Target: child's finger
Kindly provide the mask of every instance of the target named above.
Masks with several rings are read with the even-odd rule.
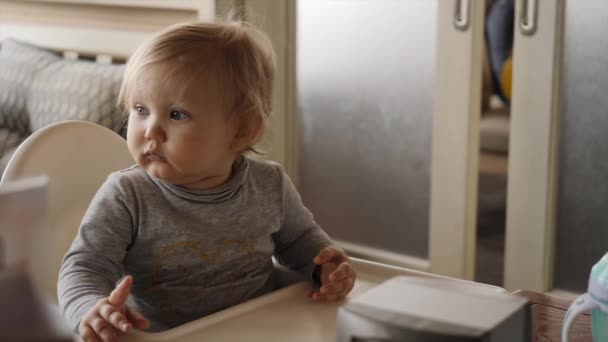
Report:
[[[79,334],[81,338],[84,342],[96,342],[100,341],[97,337],[97,335],[90,326],[87,325],[83,325],[79,327]]]
[[[334,301],[338,299],[338,296],[335,294],[328,294],[325,296],[325,300],[328,301]]]
[[[126,276],[116,287],[111,293],[108,299],[109,303],[117,307],[119,307],[125,304],[129,295],[133,281],[131,276]]]
[[[336,270],[332,272],[329,276],[330,281],[337,281],[348,278],[348,277],[352,276],[353,270],[352,266],[347,262],[343,262],[345,263],[340,264]]]
[[[141,329],[147,329],[150,325],[150,321],[144,317],[144,316],[139,313],[132,310],[128,307],[126,309],[126,316],[127,318],[136,328]]]
[[[312,299],[316,301],[334,301],[340,298],[337,294],[333,293],[328,293],[324,294],[317,291],[317,292],[314,293]]]
[[[338,293],[343,290],[343,286],[342,283],[338,282],[336,283],[332,283],[324,285],[320,288],[320,292],[325,295],[330,294],[334,294]]]
[[[306,292],[306,296],[310,298],[312,298],[313,294],[317,291],[310,289],[309,288]]]
[[[111,325],[106,320],[99,316],[91,319],[90,326],[93,330],[97,336],[99,338],[103,341],[114,341],[118,338]]]
[[[341,291],[339,291],[338,295],[341,297],[343,297],[347,295],[353,288],[354,286],[355,278],[353,277],[352,277],[345,279],[342,283],[342,287]]]
[[[118,342],[118,335],[116,332],[111,326],[107,325],[106,327],[102,328],[102,329],[98,334],[98,335],[102,341],[107,342]]]
[[[326,262],[334,261],[338,261],[344,259],[345,259],[344,253],[341,250],[334,247],[329,247],[320,251],[314,259],[313,257],[313,262],[317,264],[322,264]]]
[[[318,301],[326,301],[327,299],[327,297],[321,293],[317,291],[313,294],[312,298],[313,300]]]
[[[131,324],[130,324],[125,316],[114,306],[110,304],[104,304],[100,309],[100,315],[115,328],[121,331],[121,332],[128,333],[131,328]]]

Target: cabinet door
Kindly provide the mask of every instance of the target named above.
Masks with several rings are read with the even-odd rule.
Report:
[[[471,278],[473,273],[478,143],[479,95],[481,87],[481,48],[483,37],[483,2],[464,0],[307,0],[279,2],[254,0],[245,2],[246,7],[254,6],[254,14],[269,31],[287,68],[279,72],[279,82],[293,72],[284,85],[293,90],[292,101],[277,100],[298,105],[278,113],[287,124],[273,126],[273,135],[282,136],[283,140],[273,140],[274,147],[285,149],[284,161],[295,179],[304,202],[329,234],[354,255],[388,263],[460,277]],[[285,6],[288,15],[278,18],[276,6]]]
[[[608,2],[600,0],[588,0],[584,1],[569,0],[565,2],[563,59],[560,65],[562,78],[559,94],[561,101],[558,152],[557,202],[555,258],[553,268],[552,288],[578,292],[586,291],[588,276],[592,265],[608,252],[608,152],[608,58],[608,41],[605,36],[608,31]]]
[[[431,272],[472,280],[474,276],[475,264],[479,142],[479,126],[481,103],[482,50],[484,37],[484,1],[468,1],[462,0],[446,1],[440,0],[438,4],[437,64],[434,103],[431,194],[430,247]]]
[[[538,6],[537,29],[528,35],[521,28],[516,32],[515,43],[511,148],[511,166],[509,170],[508,217],[505,279],[507,288],[515,290],[521,288],[539,291],[555,290],[573,292],[584,292],[592,265],[608,251],[608,217],[607,213],[608,183],[604,178],[608,171],[608,116],[605,111],[608,104],[608,46],[604,35],[608,30],[608,3],[601,0],[554,0],[531,2]],[[527,1],[519,1],[521,7]]]
[[[522,289],[544,291],[550,287],[550,280],[553,269],[556,187],[558,166],[557,158],[560,87],[561,29],[564,3],[560,0],[517,0],[516,5],[516,15],[513,56],[513,83],[511,109],[511,124],[509,156],[506,243],[505,252],[505,287],[510,290]]]

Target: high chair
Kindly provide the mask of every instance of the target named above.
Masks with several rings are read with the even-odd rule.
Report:
[[[45,174],[49,177],[48,206],[49,232],[37,238],[48,239],[37,246],[46,245],[47,250],[31,257],[43,260],[34,260],[32,277],[36,286],[51,303],[57,303],[56,287],[58,272],[63,258],[75,236],[83,216],[95,193],[111,172],[131,166],[135,163],[128,150],[125,140],[109,129],[86,121],[63,121],[46,127],[37,131],[25,140],[12,157],[4,172],[0,184],[23,178]],[[302,280],[295,273],[275,264],[275,288],[281,288]]]
[[[38,130],[26,139],[18,148],[8,163],[0,183],[4,183],[22,178],[45,174],[49,177],[48,200],[48,232],[38,237],[48,239],[44,244],[47,249],[41,255],[42,260],[34,260],[32,267],[32,277],[34,284],[50,302],[57,303],[56,285],[61,261],[75,236],[81,220],[93,196],[111,172],[131,166],[135,163],[128,150],[126,141],[114,132],[102,126],[87,121],[63,121]]]
[[[80,121],[64,121],[38,130],[22,143],[9,162],[0,183],[37,175],[47,174],[49,178],[48,199],[50,237],[47,244],[49,248],[45,262],[37,262],[32,275],[35,286],[40,289],[50,302],[57,303],[56,288],[57,276],[63,256],[67,251],[76,233],[83,215],[97,190],[111,172],[128,167],[134,163],[124,140],[113,131],[92,123]],[[304,295],[309,285],[302,282],[291,272],[276,265],[276,291],[169,330],[157,333],[134,331],[120,339],[126,341],[200,341],[201,339],[223,341],[249,340],[254,341],[322,341],[335,340],[337,310],[345,301],[326,303],[313,302]],[[352,257],[352,263],[358,274],[357,281],[350,297],[355,296],[396,275],[442,278],[456,286],[471,286],[482,292],[506,292],[500,288],[377,263]]]

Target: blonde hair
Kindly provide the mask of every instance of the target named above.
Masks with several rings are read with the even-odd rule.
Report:
[[[272,110],[272,97],[275,68],[275,57],[270,40],[264,33],[245,22],[232,20],[222,23],[208,23],[198,22],[173,25],[157,34],[154,38],[141,45],[132,55],[127,64],[117,103],[127,112],[137,77],[146,67],[163,63],[172,69],[167,80],[175,85],[182,92],[193,83],[202,81],[213,82],[219,88],[226,113],[236,115],[241,130],[256,130],[246,151],[255,151],[252,146],[260,139]]]

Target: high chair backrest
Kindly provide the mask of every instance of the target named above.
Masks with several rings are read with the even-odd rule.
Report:
[[[32,276],[36,285],[51,302],[57,303],[56,285],[58,273],[62,260],[76,234],[82,218],[93,196],[110,173],[133,165],[134,161],[128,150],[126,141],[114,132],[100,125],[83,121],[64,121],[40,129],[26,139],[19,147],[9,162],[0,182],[4,183],[22,178],[45,174],[49,177],[48,200],[48,233],[44,262],[34,262]]]

